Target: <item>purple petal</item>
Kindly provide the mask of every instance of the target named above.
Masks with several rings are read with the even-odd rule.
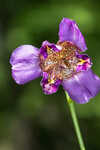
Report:
[[[12,54],[10,59],[10,63],[12,66],[12,75],[14,79],[17,82],[15,83],[22,84],[26,83],[40,76],[41,74],[41,70],[39,64],[39,49],[31,45],[23,45],[19,47],[14,50]]]
[[[58,88],[61,83],[61,81],[60,80],[56,80],[54,84],[50,84],[48,81],[48,73],[44,72],[43,73],[43,78],[41,82],[41,85],[43,89],[43,92],[47,95],[49,95],[57,92]]]
[[[51,45],[51,43],[46,40],[47,41],[44,41],[42,42],[42,46]]]
[[[49,41],[45,41],[42,43],[42,47],[48,46],[49,47],[53,50],[57,52],[62,49],[61,48],[61,47],[57,45],[56,45],[53,43],[47,42]]]
[[[53,51],[57,52],[61,50],[63,48],[60,46],[56,45],[53,43],[47,42],[49,41],[44,41],[42,44],[42,45],[40,49],[40,54],[43,55],[44,58],[47,58],[48,55],[47,50],[47,46]]]
[[[87,48],[84,38],[79,29],[76,23],[76,22],[66,18],[63,18],[59,26],[59,40],[62,41],[69,41],[75,44],[81,51],[85,51]]]
[[[92,64],[91,60],[89,56],[85,54],[78,54],[77,57],[79,61],[76,68],[77,72],[89,70],[87,69],[91,68]]]
[[[87,103],[89,100],[90,99],[97,95],[98,92],[100,92],[100,78],[93,73],[91,69],[90,70],[81,72],[76,75],[75,75],[69,79],[68,80],[64,80],[62,84],[64,88],[68,93],[70,97],[78,103],[84,104],[82,103]]]

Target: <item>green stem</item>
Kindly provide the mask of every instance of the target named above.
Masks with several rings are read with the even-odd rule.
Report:
[[[74,104],[74,103],[69,96],[67,92],[65,92],[67,101],[69,106],[70,111],[72,118],[75,130],[77,137],[80,148],[80,150],[85,150],[85,146],[83,140],[82,135],[80,130],[78,121],[75,109]]]

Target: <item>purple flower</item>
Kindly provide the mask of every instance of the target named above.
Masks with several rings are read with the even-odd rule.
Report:
[[[14,80],[15,80],[17,84],[24,84],[36,78],[41,76],[43,77],[41,83],[41,85],[45,94],[50,94],[55,93],[58,89],[60,84],[63,86],[64,90],[68,92],[69,96],[78,103],[86,103],[97,94],[100,90],[100,78],[94,74],[90,68],[91,68],[92,64],[91,60],[89,56],[85,54],[81,54],[81,52],[83,52],[87,49],[84,38],[75,22],[69,19],[65,18],[64,17],[60,24],[59,29],[59,40],[56,44],[45,41],[42,44],[41,48],[39,49],[31,45],[23,45],[15,49],[11,56],[10,61],[11,66],[12,64],[12,76]]]

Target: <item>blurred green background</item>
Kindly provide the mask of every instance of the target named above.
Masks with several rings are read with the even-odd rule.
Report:
[[[88,49],[87,53],[91,56],[93,63],[93,68],[94,72],[100,76],[100,10],[100,0],[86,0],[82,1],[78,0],[16,0],[0,0],[0,150],[78,150],[79,148],[73,126],[72,122],[66,101],[64,92],[62,86],[57,93],[49,96],[44,95],[40,86],[40,80],[42,79],[37,79],[29,83],[22,86],[17,85],[13,80],[11,76],[11,67],[9,63],[9,59],[11,54],[14,49],[20,45],[25,44],[32,44],[38,47],[42,46],[41,45],[42,41],[46,40],[57,43],[58,37],[59,23],[63,17],[70,18],[74,20],[78,23],[80,29],[85,37]],[[80,125],[86,146],[86,149],[91,150],[100,150],[100,94],[99,94],[87,104],[82,105],[76,104],[77,113],[79,118]]]

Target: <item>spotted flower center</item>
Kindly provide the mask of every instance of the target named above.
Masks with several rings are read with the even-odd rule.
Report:
[[[40,53],[40,66],[43,72],[46,72],[48,76],[48,83],[53,84],[58,80],[63,80],[71,77],[77,73],[82,71],[86,70],[91,67],[91,63],[90,59],[87,55],[83,54],[84,55],[80,54],[80,49],[78,48],[70,42],[58,42],[57,45],[45,45],[42,49]]]

